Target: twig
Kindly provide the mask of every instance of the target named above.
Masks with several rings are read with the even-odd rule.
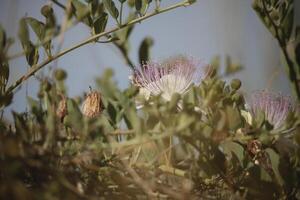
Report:
[[[62,47],[64,40],[65,32],[67,31],[68,21],[68,15],[70,14],[72,7],[71,0],[68,0],[67,5],[68,6],[64,6],[64,10],[66,11],[65,14],[62,24],[60,32],[58,36],[59,43],[58,44],[56,52],[58,54],[60,51]],[[55,62],[54,66],[57,66],[58,60],[58,58]]]
[[[120,160],[125,168],[126,170],[130,175],[133,179],[137,186],[141,187],[146,194],[147,194],[150,199],[151,199],[158,195],[152,191],[151,186],[140,177],[133,168],[132,169],[124,159],[120,159]],[[112,137],[107,137],[108,141],[112,144],[115,143],[115,140],[112,139]]]
[[[175,168],[165,165],[161,165],[160,167],[159,165],[159,169],[163,172],[178,176],[183,177],[185,177],[186,173],[186,172],[180,169]]]
[[[265,11],[265,13],[275,31],[275,38],[277,39],[280,46],[284,55],[289,71],[289,78],[290,80],[294,85],[295,90],[298,100],[300,100],[300,89],[296,73],[293,62],[289,57],[288,54],[286,47],[286,42],[282,39],[281,39],[279,35],[279,31],[277,26],[274,22],[269,14],[269,13],[266,6],[265,1],[262,1],[263,8]]]
[[[118,148],[118,149],[123,147],[127,147],[135,145],[140,145],[148,143],[155,140],[160,140],[166,137],[169,137],[174,134],[169,133],[167,134],[157,135],[149,137],[147,137],[145,136],[132,139],[129,141],[118,142],[114,142],[110,144],[110,148]]]
[[[184,1],[179,3],[178,3],[166,8],[155,11],[147,15],[142,16],[120,26],[111,29],[105,32],[100,33],[92,36],[81,42],[71,47],[64,50],[53,56],[48,58],[39,64],[33,65],[27,73],[19,78],[19,79],[8,88],[6,92],[8,94],[12,92],[20,85],[25,81],[35,74],[38,71],[48,64],[62,56],[80,47],[90,43],[93,42],[99,38],[107,35],[122,29],[126,27],[143,21],[153,16],[172,10],[181,7],[189,6],[191,3],[187,0]]]
[[[108,134],[111,135],[130,135],[135,133],[135,131],[133,130],[116,130]]]
[[[121,160],[126,170],[132,177],[136,184],[142,188],[147,195],[151,198],[155,197],[156,195],[157,197],[157,193],[153,192],[151,185],[150,185],[145,181],[137,174],[135,170],[128,165],[125,160]]]
[[[121,2],[120,9],[119,23],[122,25],[122,21],[123,9],[123,4],[125,3]]]
[[[51,0],[53,3],[65,10],[66,10],[66,8],[63,4],[56,0]]]

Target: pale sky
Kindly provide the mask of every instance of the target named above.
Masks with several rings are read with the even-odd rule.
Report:
[[[247,92],[268,87],[269,84],[272,90],[290,94],[290,87],[285,72],[285,68],[280,61],[281,54],[276,41],[263,25],[251,7],[251,0],[198,0],[198,2],[190,7],[174,10],[149,19],[136,26],[131,37],[131,58],[136,64],[138,59],[138,48],[143,38],[147,36],[152,36],[155,42],[152,51],[152,58],[158,60],[179,54],[188,54],[208,62],[216,55],[230,55],[236,61],[240,62],[246,68],[242,72],[235,74],[233,78],[240,78],[243,82],[243,90]],[[81,95],[84,91],[88,91],[88,87],[94,85],[94,79],[101,74],[106,67],[112,67],[115,71],[115,79],[121,88],[125,88],[129,82],[130,69],[124,63],[118,51],[112,44],[90,44],[74,51],[64,56],[58,60],[58,66],[65,69],[68,73],[67,85],[70,97]],[[26,15],[42,19],[39,11],[41,6],[49,1],[43,0],[0,0],[0,22],[11,36],[16,36],[19,19]],[[35,97],[38,89],[35,78],[31,78],[16,94],[12,105],[6,110],[5,115],[9,114],[11,110],[24,111],[26,107],[26,84],[28,88],[28,95]],[[63,48],[67,48],[91,35],[89,31],[84,25],[79,25],[66,33]],[[27,70],[25,59],[21,58],[11,61],[11,81],[15,80]],[[169,5],[180,1],[176,0],[164,0],[162,6]],[[62,21],[62,11],[54,5],[55,12],[61,17],[57,20]],[[19,52],[21,46],[17,45],[12,49],[11,53]],[[52,63],[42,71],[46,76],[49,72],[49,67]],[[108,27],[112,27],[116,24],[111,20]],[[42,53],[39,60],[43,59]],[[274,80],[269,83],[273,76]]]

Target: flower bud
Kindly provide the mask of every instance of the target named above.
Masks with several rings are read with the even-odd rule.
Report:
[[[42,15],[47,16],[51,15],[52,13],[53,15],[53,10],[51,6],[47,5],[46,5],[42,7],[41,10]]]
[[[230,84],[231,88],[234,90],[238,90],[241,86],[241,81],[238,79],[233,79]]]
[[[66,79],[67,75],[67,73],[62,69],[58,69],[54,71],[54,76],[56,80],[61,81]]]
[[[82,113],[86,116],[90,118],[97,116],[102,112],[102,106],[101,95],[100,93],[96,91],[91,91],[86,97],[86,98],[83,103],[82,108]]]

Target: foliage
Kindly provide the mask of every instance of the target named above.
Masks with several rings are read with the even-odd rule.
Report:
[[[300,91],[299,80],[300,72],[299,74],[300,64],[300,27],[295,25],[294,20],[294,0],[284,0],[280,1],[272,0],[254,0],[252,5],[257,14],[260,18],[266,27],[277,40],[279,44],[285,59],[288,70],[288,75],[291,82],[294,88],[295,93],[300,100]]]
[[[280,127],[275,127],[262,110],[254,115],[249,107],[248,99],[240,90],[242,83],[236,78],[227,83],[221,78],[243,69],[241,65],[232,62],[230,56],[226,58],[225,74],[220,74],[220,60],[217,56],[213,61],[208,76],[199,83],[191,84],[182,94],[174,93],[169,101],[161,95],[152,95],[148,98],[142,95],[143,88],[133,82],[126,90],[120,90],[112,79],[114,72],[108,68],[96,81],[98,85],[89,94],[76,98],[69,97],[64,83],[68,74],[62,69],[55,70],[52,76],[41,78],[39,91],[36,97],[27,97],[30,111],[22,113],[13,112],[13,125],[1,118],[0,125],[0,199],[144,199],[148,198],[169,199],[300,199],[300,132],[299,127],[300,119],[298,109],[293,107]],[[45,18],[45,22],[29,17],[20,19],[19,38],[27,61],[30,68],[28,72],[8,88],[9,64],[11,57],[6,54],[13,40],[7,38],[4,29],[0,26],[0,55],[1,61],[0,86],[0,107],[5,110],[13,98],[13,91],[26,80],[50,62],[83,45],[93,42],[97,43],[110,42],[120,50],[128,66],[135,70],[135,65],[129,57],[129,38],[134,24],[154,15],[182,6],[188,6],[196,1],[187,0],[166,8],[160,8],[160,1],[140,0],[101,1],[95,0],[70,0],[64,5],[56,1],[52,1],[65,11],[65,27],[57,25],[53,8],[47,4],[40,11]],[[64,33],[68,28],[77,23],[83,23],[90,28],[92,36],[85,41],[56,54],[51,51],[54,38]],[[142,66],[150,59],[150,48],[154,44],[152,38],[148,37],[142,41],[139,50],[139,61]],[[124,23],[122,9],[127,5],[131,12]],[[39,63],[40,46],[46,51],[47,58]],[[105,27],[110,19],[116,21],[117,27],[109,30]],[[37,44],[31,40],[29,28],[36,34]],[[155,78],[161,78],[162,74],[156,74]],[[152,4],[154,11],[149,13]],[[265,1],[269,4],[276,1]]]
[[[56,81],[45,87],[45,82],[41,82],[41,90],[38,99],[29,98],[28,101],[31,109],[29,113],[14,113],[14,128],[8,126],[2,121],[1,148],[1,194],[3,198],[10,194],[12,198],[26,197],[30,198],[89,198],[104,197],[127,198],[148,195],[167,196],[171,198],[182,198],[186,195],[191,198],[204,197],[215,196],[219,198],[231,197],[251,199],[274,198],[291,198],[299,195],[299,132],[292,129],[293,136],[288,139],[283,131],[272,133],[267,121],[256,119],[257,123],[249,124],[244,116],[245,109],[243,98],[234,79],[229,85],[214,76],[191,89],[184,95],[175,95],[170,102],[166,102],[159,96],[154,96],[144,103],[144,107],[137,111],[135,104],[135,97],[138,91],[134,85],[123,91],[119,90],[111,79],[112,71],[108,70],[97,81],[101,92],[104,109],[100,116],[89,118],[81,114],[78,101],[71,98],[67,99],[67,113],[62,120],[57,113],[58,105],[61,100],[59,85]],[[129,167],[135,171],[153,193],[147,193],[137,182]],[[290,128],[298,126],[299,118],[291,117],[285,126]],[[171,158],[165,158],[168,148],[172,149]],[[176,142],[169,147],[169,137]],[[176,106],[179,101],[182,105],[180,112]],[[254,146],[260,149],[257,153]]]

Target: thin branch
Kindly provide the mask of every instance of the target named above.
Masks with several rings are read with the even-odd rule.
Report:
[[[111,135],[131,135],[135,133],[135,131],[133,130],[116,130],[108,134]]]
[[[285,40],[280,38],[278,27],[274,22],[269,14],[269,13],[266,6],[265,1],[262,1],[263,8],[265,11],[265,13],[275,31],[275,38],[277,39],[280,46],[284,55],[289,71],[289,78],[290,80],[294,85],[295,90],[298,100],[300,100],[300,89],[299,84],[294,66],[293,62],[289,57],[286,47],[286,43]]]
[[[123,10],[123,4],[125,3],[121,2],[120,9],[119,23],[122,24],[122,20]]]
[[[149,196],[150,199],[152,199],[157,196],[157,193],[154,192],[150,184],[142,179],[137,173],[134,169],[129,166],[126,161],[121,159],[121,161],[123,164],[126,170],[131,176],[136,184],[143,189],[145,193]]]
[[[62,47],[64,41],[65,35],[66,30],[67,32],[68,20],[68,15],[70,14],[72,7],[71,0],[68,0],[68,1],[65,7],[64,8],[65,12],[66,10],[65,14],[60,31],[60,32],[58,36],[58,37],[59,42],[57,48],[56,53],[59,53]],[[58,58],[55,62],[54,66],[56,67],[58,62]]]
[[[61,8],[65,10],[66,10],[66,8],[63,4],[56,0],[51,0],[52,2]]]
[[[172,10],[180,7],[184,7],[192,4],[187,0],[184,1],[179,3],[178,3],[166,8],[155,11],[149,14],[135,19],[123,25],[113,28],[110,30],[94,35],[83,41],[71,47],[64,50],[53,56],[48,58],[39,64],[35,65],[33,65],[27,73],[19,78],[16,82],[9,87],[6,92],[8,94],[12,92],[20,85],[25,81],[35,74],[38,71],[48,64],[62,56],[80,47],[90,43],[93,42],[99,38],[107,35],[120,30],[124,28],[135,24],[143,21],[153,16]]]

